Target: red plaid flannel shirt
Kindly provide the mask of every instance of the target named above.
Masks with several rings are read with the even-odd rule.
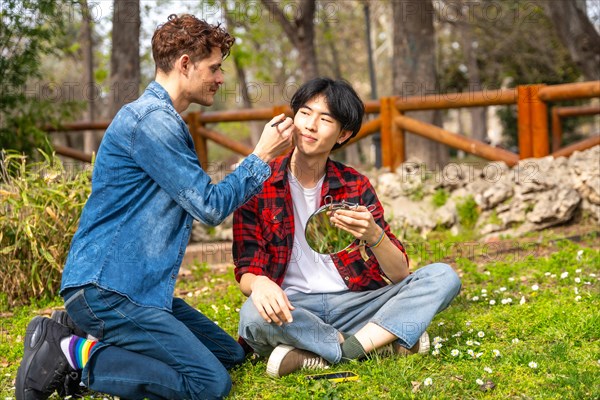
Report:
[[[263,190],[252,198],[234,213],[233,228],[233,255],[236,279],[238,283],[244,273],[267,276],[279,285],[282,284],[292,252],[294,233],[294,220],[293,205],[286,173],[292,152],[271,162],[272,176],[264,183]],[[391,232],[389,226],[384,220],[383,209],[369,180],[352,168],[328,159],[326,169],[326,178],[322,186],[321,199],[330,194],[335,202],[345,201],[367,206],[373,204],[377,207],[372,213],[377,224],[384,229],[386,234],[403,253],[408,263],[408,258],[402,244]],[[388,284],[382,277],[383,273],[376,258],[367,246],[368,261],[364,261],[358,250],[350,252],[342,251],[331,256],[338,271],[351,292],[377,289]],[[357,246],[358,239],[351,246]]]

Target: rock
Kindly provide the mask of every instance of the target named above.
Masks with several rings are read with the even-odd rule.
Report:
[[[556,225],[567,221],[572,217],[573,213],[581,201],[581,197],[577,191],[571,188],[559,188],[542,193],[539,197],[531,212],[527,214],[527,220],[532,223],[543,224],[547,227],[549,223]]]
[[[511,235],[515,236],[567,222],[583,212],[600,223],[600,145],[591,149],[574,153],[569,157],[531,159],[521,160],[513,169],[501,162],[491,162],[483,168],[477,168],[472,164],[451,163],[440,170],[429,171],[424,163],[406,162],[392,172],[385,168],[368,171],[367,175],[373,184],[385,210],[386,219],[395,230],[409,227],[424,235],[438,226],[448,227],[455,236],[460,230],[455,205],[472,195],[482,212],[475,227],[485,236]],[[232,240],[231,216],[220,226],[211,228],[194,221],[191,237],[192,242]],[[443,207],[434,207],[431,196],[438,189],[444,189],[449,195]]]
[[[434,219],[436,223],[436,226],[442,226],[447,228],[451,227],[456,223],[457,219],[456,210],[456,206],[455,202],[451,200],[447,200],[445,204],[441,207],[435,210],[434,215]]]
[[[415,202],[405,197],[398,197],[389,202],[390,206],[387,210],[392,210],[394,221],[401,226],[407,226],[423,234],[428,233],[436,227],[437,223],[432,218],[433,214],[431,209],[426,206],[427,202]],[[389,211],[385,214],[390,215]]]
[[[376,190],[379,197],[385,197],[389,198],[394,199],[398,197],[402,194],[402,188],[401,182],[398,176],[394,173],[388,172],[380,175],[377,181],[377,185]]]
[[[583,199],[581,204],[582,210],[586,212],[593,218],[598,222],[600,222],[600,205],[593,204],[588,201],[585,199]]]
[[[512,196],[514,192],[512,186],[506,182],[501,181],[486,189],[483,193],[475,195],[475,200],[480,207],[484,210],[490,209],[496,206]]]

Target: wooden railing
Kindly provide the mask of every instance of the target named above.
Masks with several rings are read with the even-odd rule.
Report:
[[[410,132],[490,160],[503,161],[511,167],[521,159],[533,157],[556,156],[567,156],[577,150],[582,150],[600,144],[600,134],[566,147],[561,147],[562,133],[559,118],[577,115],[587,115],[599,113],[599,107],[578,108],[552,107],[552,154],[549,147],[550,137],[548,126],[549,102],[600,97],[600,81],[548,86],[544,85],[525,85],[513,89],[418,96],[404,98],[388,97],[366,102],[365,107],[367,115],[378,114],[376,118],[366,120],[357,136],[351,140],[355,142],[377,132],[381,133],[382,164],[393,170],[405,160],[405,131]],[[485,143],[406,116],[406,112],[414,111],[517,104],[518,130],[518,154]],[[276,107],[222,111],[191,112],[184,115],[184,121],[188,124],[200,162],[205,166],[208,161],[208,139],[240,155],[248,155],[253,150],[246,145],[207,127],[209,123],[247,121],[266,121],[283,112],[291,116],[290,106],[274,106]],[[69,132],[89,130],[106,130],[110,121],[66,124],[58,128],[47,127],[47,131],[58,131]],[[92,155],[62,146],[55,146],[56,153],[90,163]]]

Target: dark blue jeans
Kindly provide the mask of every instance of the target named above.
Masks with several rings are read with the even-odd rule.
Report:
[[[82,382],[92,390],[110,394],[129,399],[218,399],[226,396],[231,389],[231,380],[227,370],[241,363],[244,359],[244,351],[238,343],[212,321],[180,299],[174,297],[171,312],[149,307],[138,306],[123,296],[111,291],[104,290],[93,285],[87,285],[82,287],[68,290],[64,295],[66,310],[75,323],[89,334],[99,339],[100,343],[95,347],[82,374]]]

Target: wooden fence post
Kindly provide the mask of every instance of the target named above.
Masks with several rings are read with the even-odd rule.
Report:
[[[562,125],[558,111],[557,107],[553,107],[552,110],[552,153],[557,152],[561,148],[562,140]]]
[[[188,115],[188,126],[193,139],[196,152],[200,163],[203,169],[208,169],[208,156],[207,139],[200,134],[200,111],[195,112],[190,112]]]
[[[518,135],[519,158],[522,159],[533,157],[533,147],[531,131],[531,104],[532,100],[530,92],[530,87],[526,85],[520,85],[517,89],[517,101]]]
[[[532,143],[533,157],[538,158],[547,156],[550,153],[549,148],[548,111],[548,107],[546,103],[540,99],[538,95],[541,89],[547,85],[543,84],[539,84],[530,86],[531,100],[531,131]]]
[[[405,137],[404,132],[395,122],[395,118],[401,114],[396,107],[396,97],[386,97],[381,99],[380,115],[381,121],[381,144],[382,166],[390,168],[391,171],[395,171],[396,168],[405,161]]]

